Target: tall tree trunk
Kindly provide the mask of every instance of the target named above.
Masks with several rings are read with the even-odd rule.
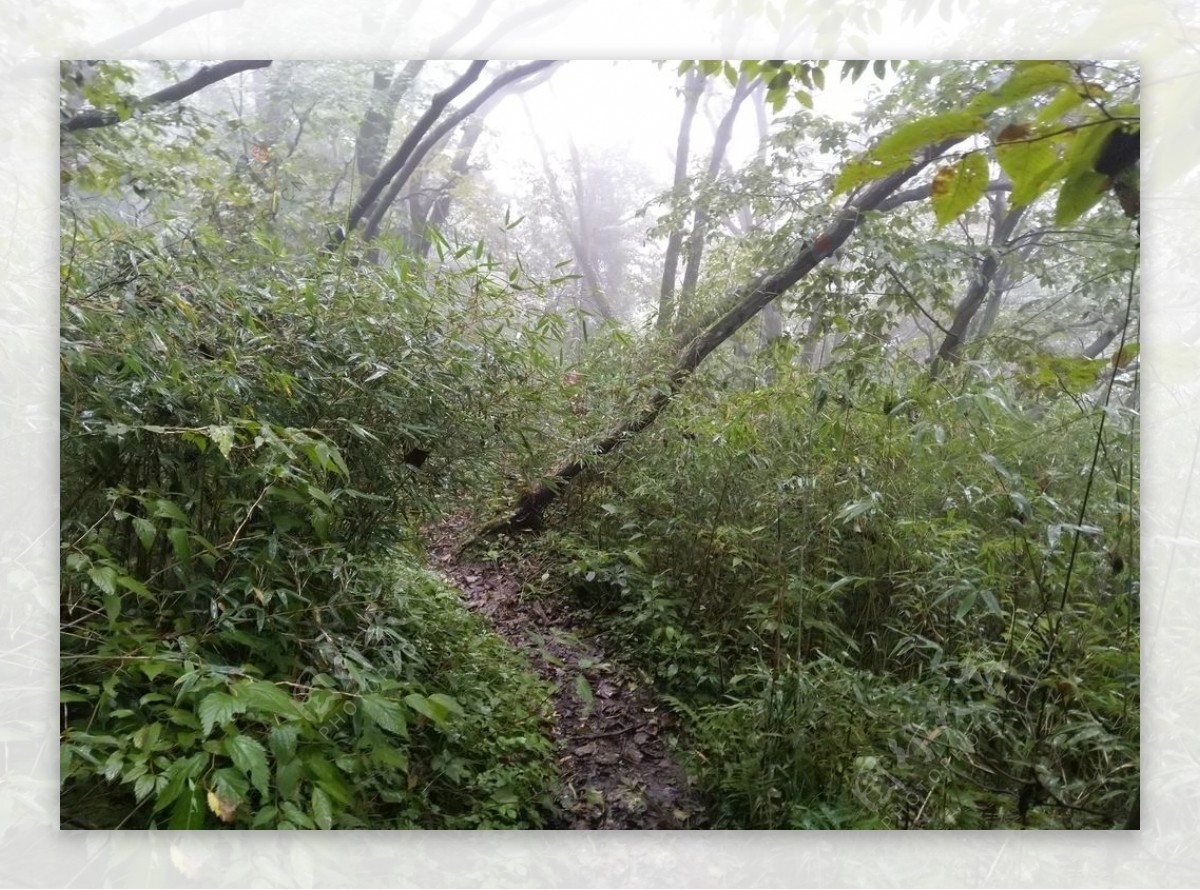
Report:
[[[693,67],[686,73],[683,91],[685,101],[675,153],[675,167],[670,210],[672,214],[682,214],[682,208],[687,195],[687,170],[689,158],[691,129],[699,101],[704,91],[705,80],[698,68]],[[668,238],[664,261],[663,277],[660,287],[659,307],[656,325],[659,331],[668,331],[674,326],[676,278],[684,237],[681,219],[672,229]]]
[[[400,100],[410,87],[425,64],[423,59],[408,62],[398,74],[391,63],[380,63],[373,74],[372,92],[356,140],[356,160],[361,192],[366,190],[378,174],[391,133]]]
[[[733,126],[742,103],[751,92],[752,82],[743,75],[738,81],[732,101],[716,130],[712,152],[700,193],[697,197],[692,228],[687,244],[687,253],[677,308],[676,328],[684,327],[693,309],[703,253],[711,217],[710,198],[705,192],[716,182],[732,135]]]
[[[1003,201],[996,198],[995,224],[986,254],[970,284],[967,293],[956,309],[955,317],[931,364],[930,377],[936,377],[943,363],[957,363],[961,358],[961,349],[966,340],[967,332],[973,318],[991,289],[997,273],[1001,266],[1001,251],[1025,212],[1026,207],[1020,207],[1003,212]]]
[[[735,291],[699,334],[681,350],[667,375],[665,387],[657,389],[639,412],[611,429],[587,451],[596,457],[613,452],[652,424],[702,361],[763,308],[806,276],[845,242],[859,225],[863,213],[876,209],[881,202],[961,139],[953,138],[927,149],[921,160],[868,186],[855,198],[847,203],[825,231],[813,241],[801,244],[787,262],[776,272],[758,276]],[[539,527],[546,509],[587,466],[583,458],[568,458],[551,470],[544,481],[522,492],[510,513],[488,523],[476,534],[477,538],[505,530]]]

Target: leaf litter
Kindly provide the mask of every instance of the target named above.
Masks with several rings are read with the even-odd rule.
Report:
[[[564,598],[553,594],[526,601],[520,596],[524,581],[510,567],[460,559],[455,546],[466,525],[466,517],[460,515],[428,530],[430,563],[461,590],[465,604],[485,618],[496,633],[527,656],[534,671],[553,686],[554,722],[550,732],[559,750],[558,762],[562,783],[548,829],[688,829],[705,827],[704,810],[686,772],[671,755],[671,745],[679,730],[673,717],[633,673],[610,657],[603,644],[577,619]]]

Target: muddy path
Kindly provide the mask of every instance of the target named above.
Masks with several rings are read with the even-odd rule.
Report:
[[[563,598],[550,595],[531,600],[521,598],[522,580],[503,566],[460,558],[454,550],[466,523],[459,517],[428,531],[430,565],[461,589],[465,603],[488,621],[493,630],[526,655],[535,671],[554,686],[554,738],[563,785],[557,797],[558,811],[547,828],[569,829],[685,829],[705,827],[703,809],[682,768],[670,755],[670,742],[675,733],[674,718],[630,670],[620,667],[597,639],[573,615]]]

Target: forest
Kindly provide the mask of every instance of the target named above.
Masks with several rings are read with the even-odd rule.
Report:
[[[60,65],[60,804],[63,829],[1135,829],[1139,827],[1139,439],[1140,73],[1135,63],[1097,60],[961,61],[848,60],[187,62],[75,60]]]

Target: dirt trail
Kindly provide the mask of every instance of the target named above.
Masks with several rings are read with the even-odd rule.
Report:
[[[668,742],[675,722],[631,672],[610,661],[601,644],[576,621],[563,599],[552,596],[522,602],[520,579],[492,563],[461,561],[455,554],[455,544],[465,525],[462,519],[445,522],[429,533],[431,565],[462,590],[466,605],[486,618],[495,632],[526,654],[537,673],[554,685],[555,722],[552,733],[559,749],[559,768],[564,781],[558,800],[559,811],[550,828],[595,829],[678,829],[703,827],[703,811],[681,767],[669,755]]]

